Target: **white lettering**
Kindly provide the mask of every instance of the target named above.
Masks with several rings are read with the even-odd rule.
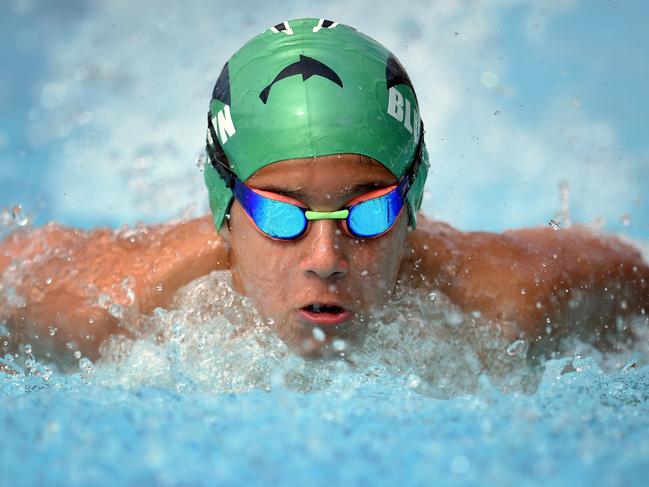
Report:
[[[223,109],[217,113],[218,129],[218,133],[220,140],[221,144],[225,144],[228,140],[228,137],[232,137],[236,132],[231,116],[230,109],[229,105],[225,105]]]
[[[403,106],[403,96],[392,86],[389,91],[389,96],[387,112],[397,120],[402,123],[404,115]]]
[[[411,133],[413,132],[411,122],[411,104],[409,99],[405,99],[405,113],[404,124],[406,129]]]

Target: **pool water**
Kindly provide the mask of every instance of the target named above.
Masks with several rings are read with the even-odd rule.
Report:
[[[351,24],[394,49],[417,86],[432,165],[423,207],[427,214],[466,230],[491,230],[576,221],[626,235],[648,256],[649,216],[646,116],[646,5],[642,2],[418,2],[409,6],[370,1],[292,2],[165,2],[116,0],[99,2],[10,0],[0,5],[0,50],[12,66],[0,75],[0,169],[0,219],[0,237],[49,220],[76,227],[149,223],[205,214],[208,200],[194,160],[202,150],[207,99],[224,62],[245,40],[283,19],[319,15]],[[645,319],[618,323],[634,329],[639,339],[604,353],[572,335],[557,343],[552,334],[571,323],[553,323],[546,338],[547,353],[523,341],[508,342],[474,313],[461,313],[440,292],[421,297],[400,286],[394,305],[373,317],[365,343],[357,350],[338,342],[339,359],[307,362],[293,355],[259,318],[249,302],[232,291],[227,273],[215,272],[179,290],[173,307],[121,325],[137,333],[135,340],[115,339],[104,347],[102,359],[93,363],[71,346],[65,357],[48,357],[45,336],[38,343],[14,344],[8,326],[0,322],[0,486],[177,485],[341,485],[646,486],[649,469],[649,328]],[[117,316],[130,315],[104,299],[99,304]],[[21,300],[5,287],[0,298]]]
[[[649,337],[646,321],[630,322],[641,338],[631,346],[621,343],[619,352],[605,354],[575,339],[565,341],[546,357],[531,358],[535,350],[524,343],[508,344],[475,316],[461,313],[439,293],[421,299],[401,287],[394,306],[370,325],[370,334],[361,348],[347,350],[342,342],[340,359],[307,362],[293,355],[259,318],[246,301],[231,290],[228,273],[216,272],[193,282],[178,292],[173,310],[155,310],[135,340],[116,340],[104,349],[104,358],[94,364],[70,350],[79,367],[66,373],[24,351],[11,359],[3,358],[6,373],[0,373],[2,485],[329,485],[333,482],[349,485],[644,485],[649,459]]]

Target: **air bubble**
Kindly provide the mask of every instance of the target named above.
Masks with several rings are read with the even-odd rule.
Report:
[[[80,359],[81,357],[81,352],[78,350],[74,352],[74,355],[75,359]]]
[[[50,326],[49,329],[49,335],[52,336],[56,335],[58,328],[54,326]]]

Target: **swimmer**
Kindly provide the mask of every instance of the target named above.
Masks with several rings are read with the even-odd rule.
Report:
[[[249,298],[273,331],[297,353],[308,358],[328,356],[335,337],[359,344],[374,314],[389,305],[398,281],[425,295],[440,291],[462,310],[490,322],[507,339],[537,340],[546,334],[547,321],[558,323],[579,315],[587,326],[584,331],[603,347],[609,334],[616,332],[616,318],[649,313],[649,268],[634,247],[579,225],[557,230],[548,227],[508,230],[503,233],[463,232],[419,214],[429,164],[418,100],[410,78],[396,57],[380,44],[352,28],[324,19],[300,19],[280,23],[249,41],[227,61],[215,85],[209,109],[204,173],[212,215],[187,221],[117,230],[101,229],[82,231],[51,223],[36,229],[19,229],[0,244],[0,322],[5,321],[14,339],[38,349],[39,340],[55,328],[55,349],[63,355],[71,342],[87,357],[97,358],[100,345],[114,335],[134,333],[118,324],[169,306],[177,289],[215,270],[230,271],[234,290]],[[118,305],[119,313],[99,304],[102,300]],[[316,326],[324,332],[324,339],[313,338]]]

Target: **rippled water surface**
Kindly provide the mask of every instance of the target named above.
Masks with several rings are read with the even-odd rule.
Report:
[[[371,325],[368,340],[357,350],[342,350],[340,359],[307,362],[293,355],[250,308],[249,303],[231,290],[228,273],[216,272],[188,285],[177,294],[174,310],[157,310],[144,324],[145,332],[135,340],[116,340],[104,349],[104,358],[95,364],[81,356],[78,371],[65,374],[26,351],[3,359],[0,456],[7,485],[59,484],[64,485],[218,485],[247,484],[312,485],[434,485],[641,485],[649,462],[649,375],[646,332],[639,342],[616,353],[603,354],[577,341],[566,341],[550,357],[531,359],[532,350],[523,343],[507,344],[477,317],[460,313],[438,292],[423,300],[401,288],[391,311]]]
[[[0,4],[1,52],[10,56],[11,67],[0,74],[0,158],[0,220],[0,237],[50,220],[77,227],[160,221],[207,212],[207,197],[194,160],[201,151],[208,98],[223,63],[248,38],[278,21],[305,15],[321,15],[350,24],[385,43],[399,56],[417,87],[432,165],[423,210],[462,229],[500,229],[549,223],[556,230],[573,220],[642,239],[648,236],[646,102],[646,8],[642,2],[451,2],[414,2],[413,6],[372,1],[290,2],[165,2],[116,0],[99,2],[10,0]],[[638,338],[632,345],[621,341],[617,351],[604,353],[571,336],[557,344],[548,334],[548,353],[521,341],[507,342],[478,315],[461,313],[439,292],[420,298],[401,285],[394,303],[371,323],[365,345],[355,350],[337,342],[338,359],[306,362],[292,354],[230,286],[228,274],[216,272],[179,290],[173,308],[135,317],[106,300],[98,302],[138,337],[112,341],[94,363],[71,348],[65,357],[48,358],[41,343],[15,343],[8,327],[0,321],[0,487],[44,485],[297,485],[646,486],[649,469],[649,328],[645,320],[619,324],[635,328]],[[20,306],[22,300],[8,286],[0,297]]]

